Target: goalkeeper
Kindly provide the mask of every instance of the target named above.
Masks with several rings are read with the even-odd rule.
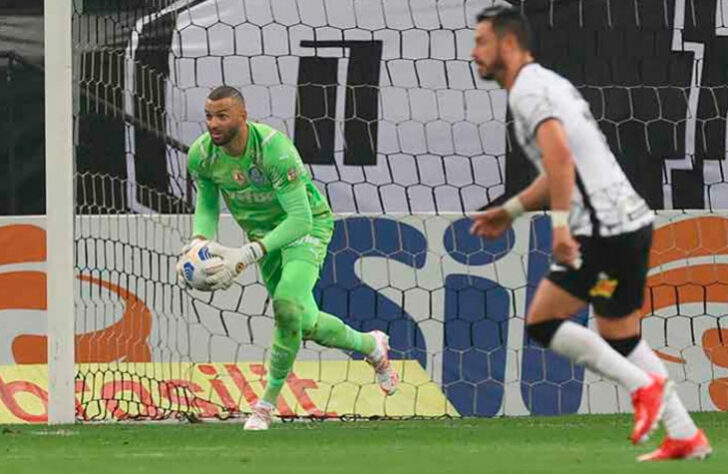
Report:
[[[246,430],[263,430],[269,428],[277,398],[291,369],[303,339],[312,340],[322,345],[362,353],[374,368],[379,386],[389,396],[396,391],[399,380],[388,359],[388,336],[379,331],[361,333],[348,326],[340,319],[319,310],[312,293],[325,257],[334,227],[333,215],[328,203],[312,182],[295,147],[285,134],[266,125],[248,122],[243,95],[235,88],[221,85],[208,95],[205,106],[207,132],[198,138],[190,148],[188,168],[197,188],[192,241],[186,245],[183,254],[194,245],[207,245],[211,255],[221,256],[222,262],[204,267],[210,290],[227,289],[244,268],[258,262],[264,282],[273,302],[275,326],[265,393],[244,425]],[[241,247],[225,247],[214,241],[220,210],[221,195],[235,220],[246,233],[250,242]],[[181,280],[185,279],[178,265]]]

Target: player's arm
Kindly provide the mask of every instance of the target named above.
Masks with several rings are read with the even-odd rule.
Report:
[[[270,252],[277,250],[301,238],[310,232],[313,222],[312,213],[305,184],[305,168],[297,150],[289,138],[280,132],[276,132],[264,151],[263,169],[269,179],[276,193],[276,197],[286,214],[286,218],[260,241],[265,251]]]
[[[518,115],[528,133],[536,139],[541,147],[541,140],[547,141],[546,145],[547,149],[541,148],[542,154],[547,155],[549,162],[562,156],[555,147],[555,143],[562,143],[568,153],[568,146],[555,109],[544,89],[539,86],[513,97],[512,104],[513,113]],[[548,204],[551,196],[551,190],[554,185],[551,181],[550,173],[544,171],[529,186],[520,193],[506,201],[503,205],[475,215],[470,233],[488,238],[496,238],[503,234],[516,218],[525,212],[541,209]],[[554,127],[560,127],[562,134],[557,138],[564,139],[560,142],[553,141],[550,137]],[[557,187],[564,183],[557,183]]]
[[[524,212],[529,211],[534,211],[542,209],[549,204],[549,191],[550,193],[548,177],[545,173],[541,173],[531,184],[517,195],[518,200],[523,208]]]
[[[194,180],[197,189],[197,193],[194,216],[193,217],[193,239],[198,239],[211,240],[215,237],[217,230],[220,212],[220,195],[218,186],[210,180],[205,178],[198,177]]]
[[[283,221],[260,240],[252,242],[240,248],[227,248],[215,243],[208,246],[212,254],[221,256],[225,262],[225,268],[209,277],[208,281],[214,289],[229,287],[232,281],[243,268],[256,262],[269,252],[277,250],[301,238],[310,232],[313,222],[312,213],[304,181],[305,168],[295,147],[287,137],[280,132],[276,134],[262,151],[262,170],[270,181],[275,191],[277,199],[286,215]]]
[[[550,118],[543,121],[538,127],[536,137],[542,153],[542,163],[548,184],[548,195],[550,202],[553,236],[553,247],[554,259],[558,262],[578,265],[577,261],[579,257],[578,245],[573,239],[570,233],[568,222],[571,198],[575,182],[575,166],[562,123],[557,118]]]
[[[502,205],[473,215],[473,223],[471,227],[471,234],[485,237],[491,239],[499,237],[512,223],[517,217],[527,211],[532,211],[541,209],[549,203],[549,184],[548,177],[545,173],[541,173],[530,185],[518,194],[507,201]]]
[[[203,171],[203,155],[200,143],[196,141],[190,148],[188,155],[188,172],[196,185],[197,193],[194,216],[193,217],[193,240],[210,240],[214,239],[216,235],[220,212],[220,195],[219,188]]]
[[[552,212],[566,212],[567,216],[570,208],[571,197],[575,180],[575,168],[564,129],[560,121],[554,117],[544,121],[538,128],[536,138],[542,153],[542,163],[544,170],[544,182],[543,189],[539,189],[532,193],[534,200],[548,198]],[[526,202],[522,200],[524,207],[526,207]]]
[[[523,124],[529,134],[534,137],[542,153],[541,164],[544,172],[528,187],[505,204],[504,208],[512,218],[518,217],[522,212],[539,210],[550,203],[552,209],[562,209],[568,211],[574,179],[574,165],[562,123],[546,89],[538,85],[514,97],[513,102],[514,113],[522,117]],[[560,196],[554,201],[554,193]]]
[[[286,218],[277,226],[263,238],[260,242],[266,252],[277,250],[301,238],[310,232],[313,223],[312,212],[304,183],[299,183],[289,189],[276,192],[276,196],[286,214]]]
[[[195,209],[193,217],[193,229],[192,238],[183,247],[181,251],[182,255],[186,254],[196,244],[213,239],[217,232],[220,210],[220,198],[219,187],[211,180],[201,173],[202,154],[198,143],[194,143],[190,148],[188,156],[188,172],[195,183],[197,190]],[[177,265],[178,280],[181,284],[186,284],[180,260]]]

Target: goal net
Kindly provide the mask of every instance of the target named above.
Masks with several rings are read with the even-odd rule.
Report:
[[[186,147],[204,131],[204,99],[212,88],[225,83],[241,89],[251,118],[274,126],[293,138],[314,179],[340,216],[315,295],[322,309],[363,330],[382,329],[391,335],[392,353],[403,380],[401,392],[387,399],[379,392],[364,361],[343,352],[305,343],[278,402],[283,417],[356,417],[477,416],[618,412],[630,409],[625,392],[529,341],[524,332],[524,315],[537,283],[549,266],[550,224],[542,215],[523,217],[502,239],[491,242],[469,237],[466,213],[519,190],[534,173],[510,143],[505,90],[479,79],[470,62],[473,18],[490,0],[335,0],[156,0],[123,2],[75,1],[73,18],[76,196],[75,245],[75,333],[77,418],[84,420],[187,417],[194,419],[224,419],[246,413],[262,393],[273,326],[272,309],[256,268],[248,270],[230,290],[204,294],[179,287],[174,269],[179,250],[190,234],[195,189],[186,171]],[[645,336],[665,359],[689,410],[727,409],[728,349],[724,343],[728,292],[728,219],[715,209],[728,202],[724,181],[726,89],[707,61],[717,55],[717,42],[699,36],[712,25],[715,38],[727,30],[721,2],[605,2],[528,2],[518,2],[533,19],[543,61],[572,78],[592,104],[596,116],[627,172],[653,207],[710,209],[696,212],[662,212],[659,216],[643,325]],[[243,243],[243,234],[229,215],[222,214],[218,239],[230,245]],[[27,336],[14,340],[18,353],[33,354],[44,344],[43,337]],[[575,316],[584,325],[592,321],[587,311]]]

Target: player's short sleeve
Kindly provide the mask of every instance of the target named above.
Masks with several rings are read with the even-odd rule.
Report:
[[[270,181],[273,188],[278,192],[286,192],[304,184],[304,179],[307,172],[305,167],[299,154],[291,140],[283,133],[279,131],[275,131],[273,135],[269,140],[262,148],[263,160],[263,169]]]
[[[561,120],[558,110],[548,94],[546,88],[531,88],[531,89],[518,94],[512,98],[511,105],[511,110],[515,119],[521,122],[529,137],[534,137],[540,124],[549,119],[553,118]]]

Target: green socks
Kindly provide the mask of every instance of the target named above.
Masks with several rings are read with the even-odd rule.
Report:
[[[331,347],[358,352],[366,356],[370,354],[375,348],[375,340],[371,335],[357,331],[347,325],[340,319],[323,311],[319,311],[317,320],[315,325],[307,334],[307,338],[327,347]]]

